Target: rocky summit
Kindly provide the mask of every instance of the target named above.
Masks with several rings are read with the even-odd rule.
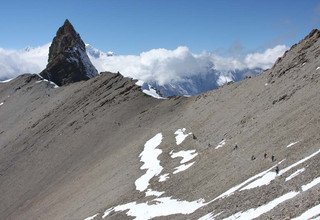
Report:
[[[99,74],[92,64],[86,52],[86,47],[79,34],[75,30],[71,23],[67,19],[63,25],[63,26],[59,28],[55,36],[49,49],[49,55],[47,67],[39,74],[44,78],[51,81],[60,86],[84,80],[87,80]]]

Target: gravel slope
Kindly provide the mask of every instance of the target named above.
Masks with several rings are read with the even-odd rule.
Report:
[[[164,196],[190,201],[201,199],[208,202],[251,177],[276,165],[283,160],[278,166],[280,171],[320,149],[320,101],[319,96],[320,80],[320,32],[315,30],[277,61],[274,67],[258,76],[236,83],[224,86],[216,90],[191,98],[177,97],[164,100],[160,100],[144,95],[131,79],[123,78],[120,74],[104,73],[92,79],[57,88],[47,82],[43,81],[36,75],[26,74],[6,83],[0,83],[0,108],[0,219],[83,219],[98,213],[95,219],[100,219],[106,209],[134,201],[141,202],[150,201],[144,193],[136,190],[135,181],[146,172],[139,168],[143,165],[139,157],[147,141],[161,131],[164,137],[159,147],[162,151],[158,158],[163,169],[161,174],[170,173],[170,178],[163,182],[159,182],[157,177],[150,179],[150,186],[154,190],[165,192]],[[221,213],[216,219],[225,218],[237,213],[262,206],[290,192],[301,192],[291,199],[279,204],[269,211],[257,216],[262,219],[288,219],[299,215],[320,202],[320,185],[316,185],[307,191],[302,191],[301,187],[319,176],[319,153],[276,178],[267,185],[247,190],[237,191],[228,197],[216,200],[187,215],[178,214],[160,217],[164,219],[196,219],[208,213]],[[195,150],[199,154],[193,159],[194,163],[188,170],[172,175],[174,168],[180,165],[180,158],[171,158],[170,154],[171,150]],[[186,128],[187,132],[192,132],[195,136],[189,135],[181,145],[176,145],[174,132],[180,128]],[[123,219],[127,217],[126,212],[112,212],[106,219]],[[297,170],[305,167],[305,171],[289,181],[284,180]],[[226,142],[222,148],[214,149],[223,138]],[[299,142],[289,148],[285,146],[297,141]],[[273,154],[276,161],[270,160]]]

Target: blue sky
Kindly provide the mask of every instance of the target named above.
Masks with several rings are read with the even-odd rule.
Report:
[[[0,47],[5,48],[19,49],[29,45],[34,46],[42,45],[51,41],[58,27],[62,25],[66,17],[71,21],[86,43],[90,43],[95,47],[105,51],[111,50],[119,54],[137,54],[155,48],[162,48],[173,49],[182,45],[189,47],[191,51],[198,53],[202,51],[217,51],[222,53],[249,52],[263,50],[279,44],[292,45],[301,39],[314,28],[319,28],[320,20],[320,2],[314,0],[302,1],[284,0],[280,1],[270,0],[266,1],[248,0],[156,0],[83,0],[79,1],[71,0],[57,0],[53,1],[43,0],[11,0],[1,2],[0,13]]]

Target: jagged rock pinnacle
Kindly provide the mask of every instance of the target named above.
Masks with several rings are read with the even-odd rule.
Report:
[[[90,79],[98,74],[97,70],[95,69],[86,53],[85,45],[80,36],[76,31],[68,19],[66,19],[63,25],[58,30],[55,36],[49,49],[49,55],[47,67],[39,74],[44,78],[54,82],[59,86],[76,82]]]

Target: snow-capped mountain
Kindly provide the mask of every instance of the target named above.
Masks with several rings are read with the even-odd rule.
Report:
[[[102,51],[98,49],[93,47],[92,45],[88,44],[86,44],[86,49],[88,56],[92,56],[90,57],[97,59],[104,57],[108,57],[116,55],[115,54],[115,53],[111,51],[105,52]]]
[[[142,84],[142,89],[146,90],[150,90],[150,88],[157,91],[157,93],[163,97],[178,96],[191,96],[200,94],[210,90],[216,89],[221,86],[227,83],[239,81],[247,77],[255,76],[263,71],[262,69],[258,68],[252,69],[246,69],[240,70],[238,69],[225,72],[218,71],[213,69],[205,73],[200,74],[187,77],[179,81],[175,81],[162,85],[161,85],[155,81],[151,81]]]

